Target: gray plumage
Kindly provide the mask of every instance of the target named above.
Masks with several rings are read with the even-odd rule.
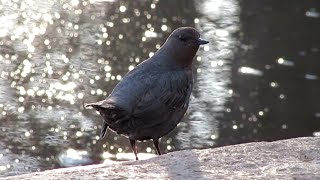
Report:
[[[180,121],[187,110],[192,89],[193,84],[192,77],[192,61],[200,45],[209,42],[199,38],[200,34],[195,29],[188,27],[183,27],[175,30],[169,37],[161,48],[150,58],[144,61],[131,71],[125,75],[123,79],[117,84],[110,95],[105,100],[94,103],[87,104],[86,107],[91,106],[97,110],[103,118],[103,122],[100,137],[104,137],[108,128],[116,132],[129,138],[134,153],[137,160],[137,148],[135,144],[136,140],[145,140],[152,139],[159,155],[161,154],[158,144],[159,138],[167,134],[175,128]]]

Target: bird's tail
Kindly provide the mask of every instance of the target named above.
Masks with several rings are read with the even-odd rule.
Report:
[[[84,107],[87,108],[93,107],[94,108],[98,107],[99,105],[95,103],[87,103],[89,104],[84,104]]]
[[[92,103],[85,104],[84,107],[87,108],[92,107],[96,109],[100,108],[111,109],[115,108],[115,105],[111,104],[108,102],[106,101],[108,100],[104,100],[100,101]]]
[[[108,128],[108,124],[104,121],[103,121],[101,130],[100,135],[100,139],[104,138],[106,134]]]
[[[84,107],[87,108],[93,107],[96,110],[100,112],[100,113],[104,118],[105,114],[105,110],[111,105],[108,105],[105,101],[105,100],[97,102],[85,104]],[[109,127],[105,119],[104,119],[102,123],[102,125],[100,133],[100,139],[104,138],[106,134],[108,127]]]
[[[124,123],[129,120],[129,117],[127,112],[115,104],[112,100],[108,99],[93,103],[85,104],[84,108],[92,107],[100,113],[100,114],[103,118],[102,126],[100,134],[100,139],[102,139],[106,134],[108,128],[112,127],[111,129],[115,130],[116,132],[120,132],[122,129]]]

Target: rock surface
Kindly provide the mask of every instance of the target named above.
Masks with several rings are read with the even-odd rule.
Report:
[[[44,180],[53,179],[148,179],[320,179],[320,137],[306,137],[272,142],[256,142],[210,149],[196,150],[187,150],[170,153],[146,160],[123,162],[117,162],[110,164],[105,164],[85,166],[51,170],[23,175],[2,178],[7,180],[16,179]]]

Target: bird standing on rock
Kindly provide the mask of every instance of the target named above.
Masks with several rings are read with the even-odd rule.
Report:
[[[86,107],[92,107],[96,109],[103,118],[103,120],[100,138],[103,138],[109,128],[117,133],[128,137],[137,161],[138,159],[136,141],[140,141],[152,139],[158,154],[161,155],[159,144],[159,138],[167,134],[174,129],[181,120],[187,110],[192,89],[193,84],[192,71],[192,65],[193,59],[200,45],[209,43],[208,41],[201,39],[198,31],[190,27],[182,27],[173,31],[163,45],[154,55],[137,66],[131,71],[127,73],[119,83],[115,87],[110,95],[104,100],[94,103],[86,104]]]

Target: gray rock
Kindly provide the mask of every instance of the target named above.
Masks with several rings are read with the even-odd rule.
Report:
[[[320,179],[320,137],[305,137],[271,142],[256,142],[210,149],[196,150],[186,150],[170,153],[146,160],[125,162],[117,162],[109,164],[104,164],[51,170],[40,172],[3,178],[8,180],[15,179],[33,179],[93,179],[187,179]]]

